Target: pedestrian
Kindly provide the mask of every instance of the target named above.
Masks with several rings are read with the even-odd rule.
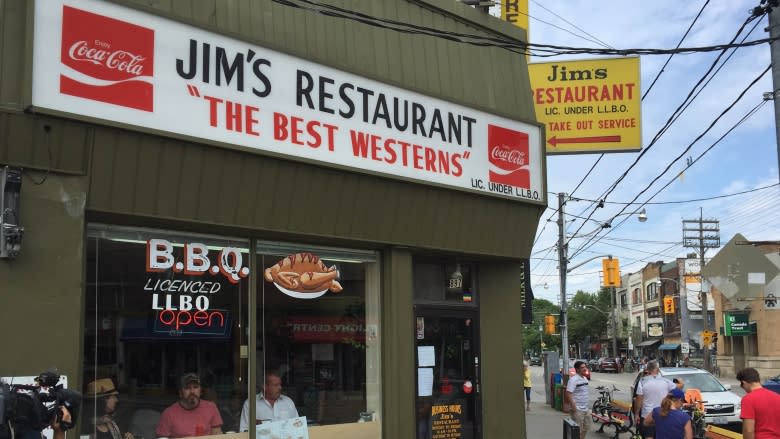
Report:
[[[780,419],[777,415],[780,404],[780,395],[765,388],[760,384],[760,376],[756,369],[748,367],[738,372],[736,377],[746,394],[742,399],[741,407],[742,433],[744,439],[755,439],[776,438],[780,437]]]
[[[565,398],[569,405],[572,419],[576,422],[580,429],[580,439],[585,439],[591,422],[590,415],[588,381],[585,375],[587,368],[586,362],[581,361],[575,361],[574,366],[576,374],[569,378],[565,393]]]
[[[175,438],[221,434],[222,419],[216,406],[213,402],[201,399],[201,388],[199,375],[193,373],[185,373],[179,381],[179,400],[164,410],[155,432],[157,437]]]
[[[637,386],[634,405],[633,407],[636,420],[644,419],[655,408],[660,406],[663,399],[670,392],[676,388],[676,384],[669,380],[659,375],[659,365],[657,361],[653,360],[647,362],[645,370],[646,375],[641,378]],[[654,430],[653,426],[640,425],[640,433],[645,438],[654,438]]]
[[[654,436],[655,439],[692,439],[693,435],[692,425],[690,416],[685,412],[681,410],[684,402],[685,393],[681,390],[675,387],[667,396],[662,399],[660,406],[653,409],[651,413],[646,416],[643,421],[643,426],[654,426],[655,431]]]
[[[530,409],[532,381],[531,380],[531,372],[528,361],[524,361],[523,365],[524,371],[524,385],[523,383],[525,393],[526,401],[526,410],[529,411]]]

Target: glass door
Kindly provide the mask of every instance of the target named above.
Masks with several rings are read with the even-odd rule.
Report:
[[[416,363],[417,375],[416,402],[417,439],[481,439],[479,385],[479,350],[476,343],[477,333],[476,310],[444,310],[417,306],[415,314]]]

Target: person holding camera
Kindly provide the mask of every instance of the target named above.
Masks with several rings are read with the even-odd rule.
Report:
[[[221,434],[222,419],[216,405],[212,402],[201,399],[201,387],[199,375],[193,373],[187,373],[182,376],[179,383],[179,400],[164,410],[161,416],[160,421],[154,433],[159,437],[173,438]]]
[[[122,433],[114,419],[114,415],[116,411],[119,400],[119,393],[110,378],[102,378],[88,384],[85,393],[89,399],[85,399],[84,409],[88,416],[95,415],[91,422],[83,424],[85,429],[84,433],[89,435],[91,439],[134,439],[133,434],[128,432]]]
[[[54,369],[42,373],[34,380],[36,384],[24,384],[6,383],[0,379],[0,439],[42,439],[42,431],[49,427],[53,429],[53,439],[64,439],[65,431],[73,427],[81,404],[82,396],[77,392],[69,390],[59,383],[60,375]]]

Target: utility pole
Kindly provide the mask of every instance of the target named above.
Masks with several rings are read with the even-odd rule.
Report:
[[[775,120],[776,137],[778,156],[778,171],[780,174],[780,97],[777,96],[777,92],[780,87],[780,70],[777,66],[780,61],[780,40],[776,40],[780,37],[780,7],[778,7],[778,0],[769,0],[767,5],[768,11],[768,26],[769,36],[772,40],[770,43],[770,50],[772,69],[772,83],[773,91],[770,93],[765,93],[765,99],[770,99],[774,100]]]
[[[700,207],[700,216],[698,220],[683,220],[683,246],[698,249],[700,258],[700,266],[699,271],[700,283],[702,291],[700,293],[702,313],[702,333],[709,331],[709,322],[708,299],[707,292],[704,287],[704,279],[702,273],[705,263],[705,252],[707,248],[720,248],[719,224],[719,220],[703,220],[703,209]],[[703,346],[704,356],[704,369],[710,372],[710,350],[709,345]]]
[[[559,230],[558,247],[560,290],[561,313],[560,314],[560,328],[563,360],[563,369],[566,373],[562,373],[562,379],[567,376],[569,367],[567,313],[566,284],[568,257],[568,245],[565,241],[565,224],[564,215],[565,199],[566,195],[563,193],[558,193],[558,212],[559,212],[557,224]]]
[[[612,336],[613,357],[620,357],[617,346],[617,340],[618,336],[616,318],[617,309],[616,296],[616,289],[614,286],[610,288],[611,290],[611,307],[612,305],[611,313],[611,317],[613,332]]]

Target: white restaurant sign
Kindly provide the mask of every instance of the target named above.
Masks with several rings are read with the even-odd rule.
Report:
[[[546,204],[543,168],[543,142],[540,126],[504,118],[371,80],[167,19],[106,2],[87,0],[38,0],[35,9],[32,105],[38,109],[93,120],[102,120],[186,138],[201,139],[288,158],[523,201]]]

